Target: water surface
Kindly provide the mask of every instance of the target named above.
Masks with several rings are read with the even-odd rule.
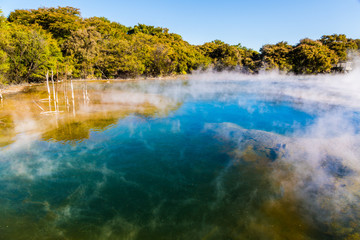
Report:
[[[50,101],[46,85],[34,86],[19,94],[6,96],[0,107],[0,239],[234,239],[339,239],[359,236],[359,171],[357,165],[359,153],[358,128],[359,116],[356,106],[333,103],[333,93],[317,98],[304,98],[302,94],[312,88],[302,81],[263,80],[194,80],[115,82],[117,81],[74,82],[72,88],[69,81],[55,87],[56,97],[51,89]],[[335,94],[337,98],[347,101],[347,96]]]

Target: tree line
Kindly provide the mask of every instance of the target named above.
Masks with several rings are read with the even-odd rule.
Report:
[[[263,69],[267,70],[276,69],[297,74],[307,74],[328,73],[334,71],[342,71],[337,67],[337,63],[348,61],[350,57],[349,52],[359,52],[360,46],[360,39],[351,39],[342,34],[326,35],[317,40],[303,39],[297,44],[293,46],[285,42],[264,45],[259,52],[245,47],[240,44],[232,45],[217,40],[200,45],[192,45],[182,39],[180,35],[171,32],[166,28],[157,27],[140,24],[133,27],[128,27],[101,17],[82,18],[79,9],[71,7],[59,7],[55,8],[42,8],[26,10],[15,10],[6,18],[0,13],[0,84],[42,81],[49,70],[53,70],[58,78],[99,78],[103,79],[165,76],[190,73],[195,70],[201,70],[212,68],[218,71],[227,70],[237,70],[249,73],[256,73]]]

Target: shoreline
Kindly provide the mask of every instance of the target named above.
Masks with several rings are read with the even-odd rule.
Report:
[[[72,79],[72,81],[85,81],[92,82],[96,81],[107,82],[128,82],[132,81],[159,80],[185,80],[187,79],[189,75],[177,75],[177,76],[155,77],[143,77],[137,78],[115,79]],[[0,84],[0,99],[3,99],[5,95],[14,94],[21,92],[22,92],[27,88],[46,83],[45,79],[43,82],[37,83],[23,83],[10,85],[2,86]],[[61,83],[65,80],[60,80],[57,82]]]
[[[43,83],[20,83],[22,84],[18,84],[8,85],[2,88],[0,88],[0,99],[2,94],[2,96],[6,95],[13,94],[24,91],[26,88],[42,84]]]

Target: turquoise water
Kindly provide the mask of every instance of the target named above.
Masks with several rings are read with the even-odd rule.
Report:
[[[306,100],[296,101],[290,96],[258,93],[249,91],[255,87],[257,83],[245,82],[185,82],[181,81],[165,82],[152,81],[124,83],[88,83],[90,102],[79,105],[75,116],[70,108],[55,115],[24,116],[3,114],[2,119],[11,119],[15,123],[3,127],[13,126],[15,134],[12,140],[0,149],[0,239],[323,239],[344,238],[358,233],[357,212],[350,215],[343,211],[333,212],[326,202],[331,191],[344,192],[339,199],[350,193],[356,198],[357,171],[350,168],[341,157],[321,152],[325,157],[320,157],[321,174],[327,178],[330,190],[324,190],[325,184],[307,176],[301,184],[289,186],[303,177],[294,161],[309,155],[307,148],[298,154],[293,154],[299,143],[308,137],[307,129],[313,127],[324,114],[340,110],[353,127],[359,121],[355,110]],[[114,115],[119,109],[94,110],[83,107],[96,103],[102,104],[96,97],[109,90],[105,95],[111,97],[112,104],[119,105],[117,98],[119,91],[134,94],[149,94],[151,103],[154,95],[169,99],[173,107],[163,112],[157,104],[155,111],[131,110],[123,114]],[[44,93],[41,87],[35,87],[31,91],[9,97],[13,104],[24,101],[31,105],[30,99],[43,98]],[[83,123],[97,117],[101,112],[101,123],[94,121],[84,134],[78,134],[83,128]],[[359,211],[358,206],[352,206],[347,200],[341,200],[348,211]],[[60,122],[48,128],[38,127],[55,119]],[[343,181],[355,186],[355,190],[345,188]],[[307,169],[312,174],[316,174],[317,166]],[[140,95],[127,95],[129,101],[132,97],[138,101]],[[86,112],[86,120],[80,118],[82,110]],[[127,104],[121,101],[121,109]],[[352,136],[358,137],[354,129]],[[75,88],[81,89],[80,82]]]

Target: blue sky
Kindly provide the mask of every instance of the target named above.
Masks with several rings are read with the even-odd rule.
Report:
[[[343,33],[352,38],[360,38],[360,0],[354,0],[246,0],[184,0],[180,1],[172,0],[101,0],[71,0],[0,0],[0,7],[6,16],[15,9],[24,9],[55,6],[71,6],[80,8],[83,17],[102,16],[127,26],[131,26],[141,23],[157,26],[168,27],[170,31],[182,35],[184,39],[192,44],[200,44],[214,40],[219,39],[230,44],[238,44],[258,50],[264,44],[269,43],[273,44],[283,40],[295,45],[301,39],[306,37],[317,39],[326,34]]]

